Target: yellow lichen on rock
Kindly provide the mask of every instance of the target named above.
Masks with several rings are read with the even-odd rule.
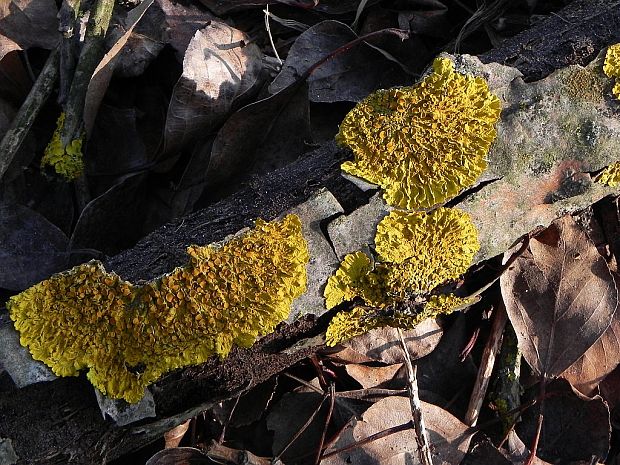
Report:
[[[57,127],[50,141],[45,150],[44,155],[41,161],[41,166],[43,167],[48,165],[53,167],[56,172],[64,177],[68,180],[76,180],[82,173],[84,168],[82,152],[82,139],[76,139],[71,141],[67,146],[63,146],[61,135],[65,119],[65,113],[61,113],[57,121]]]
[[[134,285],[105,270],[100,262],[93,261],[56,275],[11,298],[8,303],[9,312],[20,335],[21,344],[28,347],[33,357],[44,362],[59,376],[73,376],[86,367],[88,379],[104,394],[134,403],[143,397],[145,387],[170,370],[203,362],[213,355],[226,356],[234,345],[245,347],[251,346],[257,337],[272,332],[276,325],[288,317],[292,301],[303,293],[306,287],[306,267],[309,257],[299,218],[291,214],[280,221],[269,222],[257,221],[253,230],[220,246],[188,247],[189,264],[144,285]]]
[[[486,168],[486,156],[496,135],[495,123],[499,120],[501,109],[500,100],[489,91],[488,85],[482,78],[463,75],[455,72],[453,62],[446,58],[437,58],[433,65],[433,72],[416,86],[377,91],[366,98],[347,114],[336,138],[339,144],[349,147],[353,151],[355,159],[342,164],[344,171],[378,185],[385,189],[384,196],[388,204],[407,209],[417,209],[431,207],[455,196],[464,189],[471,186]]]
[[[393,211],[378,224],[375,245],[379,261],[373,268],[369,257],[360,252],[347,255],[335,275],[331,276],[325,290],[326,304],[329,309],[342,302],[360,298],[368,307],[355,307],[352,311],[339,313],[331,321],[326,335],[327,345],[333,345],[381,326],[391,326],[410,329],[425,319],[449,313],[471,301],[451,295],[435,295],[431,293],[438,286],[458,278],[469,268],[479,247],[476,229],[467,213],[455,209],[439,208],[430,213],[418,212]]]
[[[392,292],[407,293],[417,293],[430,291],[443,282],[456,279],[467,270],[480,247],[476,228],[468,214],[457,209],[439,208],[430,213],[420,212],[393,211],[378,224],[375,240],[375,247],[381,262],[390,264],[389,269],[386,273],[386,285]]]
[[[620,99],[620,44],[611,45],[607,50],[603,68],[604,73],[609,77],[612,77],[616,79],[616,81],[612,91],[615,96]]]
[[[603,184],[607,185],[611,187],[617,187],[620,183],[620,162],[616,162],[604,169],[598,177],[597,181]]]

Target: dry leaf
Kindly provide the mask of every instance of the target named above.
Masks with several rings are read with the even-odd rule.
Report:
[[[231,111],[233,105],[237,105],[261,84],[262,55],[258,46],[250,41],[246,34],[219,21],[212,21],[205,28],[197,31],[188,46],[183,62],[183,73],[175,86],[169,105],[165,131],[165,153],[174,152],[215,129]]]
[[[609,410],[607,406],[600,396],[594,396],[591,400],[576,394],[567,381],[559,379],[554,381],[547,386],[547,395],[544,405],[544,419],[537,454],[540,459],[553,463],[565,463],[581,460],[588,460],[595,456],[602,460],[606,457],[610,446],[610,438],[611,430]],[[538,408],[530,408],[523,413],[520,421],[516,426],[516,432],[527,446],[531,445],[538,425]],[[534,386],[530,398],[538,395],[538,386]]]
[[[177,448],[189,428],[190,420],[186,420],[185,422],[168,431],[164,433],[165,447],[167,449],[173,448]]]
[[[378,361],[388,364],[403,363],[403,356],[397,330],[388,326],[370,331],[363,335],[345,342],[341,345],[359,355],[357,356],[351,354],[347,360],[357,363],[370,360]],[[427,319],[411,330],[402,331],[412,360],[421,358],[431,353],[439,343],[443,333],[442,329],[435,320]],[[345,352],[338,352],[330,356],[336,358],[345,356]]]
[[[585,353],[608,328],[618,303],[618,292],[610,271],[605,261],[598,253],[596,248],[570,216],[566,216],[554,222],[546,231],[531,240],[530,250],[517,259],[501,278],[501,288],[507,311],[518,338],[518,344],[526,360],[537,374],[549,379],[558,376]]]
[[[189,447],[180,447],[175,448],[165,449],[152,456],[146,463],[146,465],[209,465],[213,463],[203,452],[198,449]]]
[[[589,397],[595,394],[598,386],[620,363],[620,314],[617,310],[610,325],[600,338],[586,351],[584,355],[580,358],[560,375],[566,379],[582,394]]]
[[[434,465],[452,465],[459,464],[465,455],[474,432],[448,412],[433,404],[422,402],[422,409],[432,448]],[[386,465],[419,464],[415,432],[411,429],[403,432],[396,433],[354,449],[331,457],[321,462],[324,465],[333,465],[347,463],[369,465]],[[388,397],[377,402],[364,413],[362,421],[357,421],[352,430],[352,440],[361,441],[371,435],[411,421],[411,410],[409,400],[403,397]],[[334,449],[349,445],[346,433],[335,445]]]
[[[55,0],[2,0],[0,4],[0,60],[7,53],[13,50],[37,47],[48,49],[53,49],[61,38],[58,29],[57,9]]]
[[[322,65],[308,78],[309,98],[312,102],[322,102],[359,101],[378,88],[387,88],[394,84],[389,78],[395,74],[395,66],[379,52],[365,43],[335,57]],[[338,21],[328,20],[314,25],[299,36],[291,47],[281,71],[268,88],[271,93],[275,93],[289,86],[315,63],[343,45],[356,39],[357,35],[350,27]]]
[[[364,389],[375,387],[384,383],[389,382],[403,365],[402,363],[381,367],[373,367],[356,364],[349,364],[345,366],[346,373],[357,381]]]

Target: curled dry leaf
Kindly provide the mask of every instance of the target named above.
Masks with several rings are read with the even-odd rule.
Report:
[[[164,433],[165,447],[166,449],[175,448],[178,446],[189,428],[190,420],[186,420],[186,421],[168,431]]]
[[[208,465],[212,463],[208,456],[198,449],[190,447],[177,447],[162,450],[151,457],[146,463],[146,465]]]
[[[518,344],[526,360],[537,374],[547,379],[558,376],[585,353],[609,327],[618,303],[618,291],[606,262],[581,229],[569,215],[553,222],[550,227],[530,241],[530,249],[517,259],[501,278],[501,288],[507,311],[518,338]]]
[[[465,455],[474,432],[448,412],[433,404],[422,402],[422,409],[430,441],[433,445],[433,465],[450,465],[459,464]],[[373,465],[419,464],[415,434],[413,428],[402,432],[396,433],[334,456],[322,461],[322,465],[333,465],[347,463]],[[361,421],[356,422],[352,430],[352,437],[346,438],[347,434],[343,435],[333,448],[337,449],[349,445],[348,440],[360,441],[374,434],[411,421],[411,409],[409,400],[403,397],[388,397],[377,402],[364,413]]]
[[[250,41],[246,34],[221,22],[213,20],[203,29],[197,31],[188,45],[183,62],[183,73],[175,86],[169,106],[165,130],[165,152],[169,153],[187,145],[198,137],[210,132],[228,115],[234,105],[239,103],[261,83],[262,55],[258,46]]]

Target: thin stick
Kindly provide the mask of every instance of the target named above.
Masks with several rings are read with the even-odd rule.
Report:
[[[58,77],[59,54],[57,49],[51,52],[42,70],[25,100],[0,143],[0,178],[1,180],[24,140],[41,108],[51,93]]]
[[[339,449],[330,452],[323,455],[323,459],[346,452],[355,448],[359,447],[377,440],[388,436],[394,434],[411,429],[413,426],[412,421],[393,427],[387,429],[374,434],[369,436],[364,439]]]
[[[320,440],[318,449],[315,461],[315,465],[320,465],[324,449],[323,449],[327,432],[331,419],[334,410],[335,402],[335,385],[332,381],[329,385],[329,398],[330,400],[329,407],[326,419]]]
[[[326,392],[315,410],[305,423],[297,432],[285,446],[276,457],[273,458],[273,462],[278,462],[282,456],[286,451],[299,437],[310,425],[320,410],[325,400],[327,399],[328,395]]]
[[[269,17],[270,16],[269,9],[269,4],[267,4],[265,10],[263,10],[265,14],[264,18],[265,26],[270,42],[272,48],[276,59],[277,59],[280,65],[281,67],[283,63],[283,62],[280,57],[275,46],[274,40],[271,31]]]
[[[430,443],[424,421],[418,389],[417,382],[417,366],[413,366],[407,346],[401,329],[397,328],[398,335],[401,343],[408,377],[408,387],[410,403],[418,448],[419,459],[422,465],[433,465]]]
[[[474,426],[478,419],[480,412],[488,387],[494,367],[496,358],[500,348],[503,335],[507,320],[507,314],[503,302],[500,302],[495,310],[490,334],[488,338],[483,352],[482,359],[478,372],[478,375],[470,399],[464,422],[470,426]]]

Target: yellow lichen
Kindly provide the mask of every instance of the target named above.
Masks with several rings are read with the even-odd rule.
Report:
[[[375,240],[375,247],[381,262],[391,264],[386,274],[386,285],[394,292],[418,293],[431,290],[443,282],[456,279],[467,270],[480,247],[477,236],[477,230],[468,214],[457,209],[439,208],[430,213],[417,212],[393,211],[378,224]]]
[[[63,129],[65,118],[65,113],[61,113],[57,121],[57,127],[50,141],[45,150],[44,155],[41,161],[41,166],[52,166],[57,173],[63,176],[68,180],[76,180],[82,173],[84,168],[82,152],[82,139],[74,139],[68,145],[64,146],[61,139],[61,134]]]
[[[598,175],[597,181],[603,184],[607,185],[611,187],[617,187],[620,183],[620,162],[616,162],[609,166]]]
[[[288,317],[292,301],[304,292],[306,285],[306,267],[309,257],[298,216],[290,215],[281,220],[268,223],[258,220],[253,230],[220,246],[188,247],[189,264],[146,284],[134,285],[105,270],[101,263],[94,261],[53,276],[10,299],[8,305],[10,314],[20,335],[21,344],[28,347],[33,357],[46,363],[59,376],[77,375],[79,370],[86,368],[88,379],[104,394],[134,403],[143,397],[145,387],[170,370],[203,362],[213,355],[226,356],[234,345],[248,347],[261,335],[272,332],[276,325]]]
[[[338,313],[331,321],[326,333],[326,345],[333,346],[357,336],[362,335],[373,329],[387,326],[404,329],[412,329],[421,322],[429,318],[434,318],[441,314],[448,314],[458,309],[467,307],[473,303],[473,299],[465,299],[450,295],[431,296],[426,302],[418,303],[419,311],[409,311],[405,308],[401,309],[396,305],[394,311],[374,309],[370,307],[356,307],[350,311]]]
[[[425,319],[448,313],[471,301],[451,295],[432,295],[432,291],[440,285],[456,279],[468,269],[479,248],[476,229],[467,213],[455,209],[439,208],[430,213],[418,212],[393,211],[378,224],[375,245],[379,260],[373,269],[369,258],[360,251],[346,256],[336,274],[330,277],[324,293],[328,310],[342,302],[360,298],[368,307],[355,307],[353,311],[339,313],[331,320],[326,336],[328,345],[333,345],[380,326],[411,328]]]
[[[499,99],[489,91],[487,84],[481,77],[465,76],[455,72],[453,62],[446,58],[437,58],[433,65],[433,72],[416,86],[377,91],[366,98],[347,114],[336,138],[339,144],[349,147],[353,151],[355,159],[342,164],[344,171],[379,185],[385,190],[384,197],[389,204],[406,209],[427,208],[446,201],[473,184],[486,167],[486,156],[496,135],[495,124],[499,119],[501,108]]]
[[[603,69],[604,73],[609,77],[612,77],[616,79],[616,81],[612,91],[614,95],[618,98],[620,98],[620,44],[616,44],[609,47],[606,53]]]

